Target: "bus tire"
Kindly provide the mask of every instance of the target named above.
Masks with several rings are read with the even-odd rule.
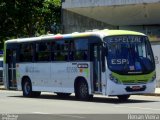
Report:
[[[88,100],[92,98],[92,95],[89,95],[88,85],[86,81],[85,80],[81,80],[77,82],[79,83],[76,85],[76,90],[75,94],[76,98],[77,98],[81,100]]]
[[[63,98],[69,97],[71,94],[72,93],[56,93],[58,97]]]
[[[120,101],[127,101],[129,99],[130,95],[119,95],[117,96]]]
[[[41,93],[42,92],[36,91],[33,92],[32,89],[32,85],[30,79],[27,77],[25,77],[22,83],[22,89],[24,98],[25,97],[39,97]]]
[[[22,84],[23,96],[26,97],[32,97],[32,89],[31,80],[30,82],[29,78],[25,77],[23,80]]]

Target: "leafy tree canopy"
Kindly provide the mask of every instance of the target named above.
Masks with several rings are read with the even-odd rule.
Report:
[[[59,0],[0,0],[0,40],[2,44],[4,40],[21,37],[25,37],[38,36],[42,34],[46,34],[47,31],[51,30],[51,28],[54,28],[53,25],[59,25],[60,23],[61,5],[61,1]]]

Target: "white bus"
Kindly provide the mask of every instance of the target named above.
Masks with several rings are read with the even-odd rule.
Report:
[[[132,31],[118,30],[98,30],[92,32],[76,33],[60,35],[53,35],[29,38],[8,40],[5,42],[4,65],[4,84],[7,89],[11,89],[15,88],[23,91],[23,96],[30,97],[34,97],[39,96],[42,91],[53,92],[60,96],[68,96],[72,93],[75,93],[76,98],[83,100],[87,100],[91,98],[95,94],[100,94],[108,96],[117,96],[121,100],[127,100],[130,95],[136,94],[140,94],[153,93],[155,90],[155,80],[156,76],[155,69],[155,63],[150,43],[147,36],[141,33]]]

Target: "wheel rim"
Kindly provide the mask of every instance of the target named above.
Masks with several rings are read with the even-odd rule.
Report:
[[[29,82],[25,82],[24,89],[25,93],[28,94],[29,94],[30,90],[31,90],[31,86],[30,86]]]
[[[86,97],[86,96],[88,93],[87,83],[86,85],[83,81],[80,86],[80,93],[81,97]]]

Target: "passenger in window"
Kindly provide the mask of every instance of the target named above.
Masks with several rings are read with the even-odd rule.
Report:
[[[64,60],[67,61],[68,59],[68,52],[65,52],[64,55]]]
[[[75,52],[71,51],[69,53],[69,60],[74,60],[74,53]]]
[[[50,43],[48,43],[46,44],[47,48],[46,48],[49,53],[50,49]]]
[[[55,59],[55,54],[53,50],[51,53],[51,60],[54,61]]]
[[[61,59],[61,53],[59,52],[55,52],[55,57],[56,61],[60,61]]]
[[[69,59],[70,60],[75,60],[74,50],[75,51],[74,43],[75,42],[71,41],[69,46],[70,46]]]
[[[87,60],[88,58],[88,53],[89,52],[85,51],[83,53],[83,60]]]

